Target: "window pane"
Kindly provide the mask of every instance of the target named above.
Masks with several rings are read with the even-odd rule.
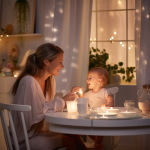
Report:
[[[135,58],[135,42],[128,42],[128,66],[131,67],[136,67]],[[134,79],[136,79],[136,72],[134,72]]]
[[[128,40],[134,40],[135,38],[135,11],[134,10],[132,11],[128,11]]]
[[[135,67],[135,42],[128,42],[128,66],[131,67]]]
[[[126,0],[97,0],[97,10],[107,10],[122,9],[126,9]]]
[[[108,12],[97,12],[97,24],[98,30],[97,28],[98,36],[98,40],[110,40],[110,39],[113,35],[115,41],[116,40],[126,40],[126,12],[124,11],[110,11]]]
[[[96,47],[96,42],[90,42],[90,48],[94,47],[95,49]]]
[[[128,9],[135,9],[135,0],[128,0]]]
[[[95,11],[96,9],[96,0],[93,0],[92,9],[92,11]]]
[[[90,41],[95,41],[96,39],[96,12],[92,12],[92,17],[91,28]]]
[[[108,63],[111,64],[118,64],[119,62],[123,62],[123,67],[126,67],[126,42],[122,42],[122,44],[119,43],[121,42],[110,43],[112,42],[98,42],[98,48],[101,50],[105,49],[108,54],[109,52],[109,56]]]

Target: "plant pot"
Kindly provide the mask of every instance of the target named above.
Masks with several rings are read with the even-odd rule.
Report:
[[[114,84],[116,85],[120,85],[121,81],[121,79],[120,75],[116,74],[114,76]]]

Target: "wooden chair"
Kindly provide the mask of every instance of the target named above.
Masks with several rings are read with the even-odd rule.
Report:
[[[28,150],[30,150],[29,142],[26,128],[23,112],[28,111],[32,110],[31,109],[31,107],[27,105],[22,105],[12,104],[8,104],[0,103],[0,115],[3,129],[5,140],[7,147],[8,150],[13,150],[13,149],[10,137],[8,126],[6,120],[6,118],[4,110],[7,110],[8,113],[9,123],[12,133],[12,135],[14,142],[15,146],[15,150],[19,150],[19,146],[18,141],[16,134],[16,132],[14,126],[14,125],[10,111],[12,110],[17,111],[20,113],[21,117],[21,119],[23,127],[24,134],[25,138],[26,148]]]

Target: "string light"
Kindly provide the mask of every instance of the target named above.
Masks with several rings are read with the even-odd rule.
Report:
[[[123,43],[122,46],[123,47],[124,47]]]
[[[119,43],[122,44],[122,42]]]
[[[114,34],[117,34],[115,31]]]
[[[131,47],[128,48],[131,49]]]

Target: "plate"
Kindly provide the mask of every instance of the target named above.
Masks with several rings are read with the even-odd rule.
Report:
[[[97,115],[106,116],[116,116],[118,114],[116,113],[97,113]]]

